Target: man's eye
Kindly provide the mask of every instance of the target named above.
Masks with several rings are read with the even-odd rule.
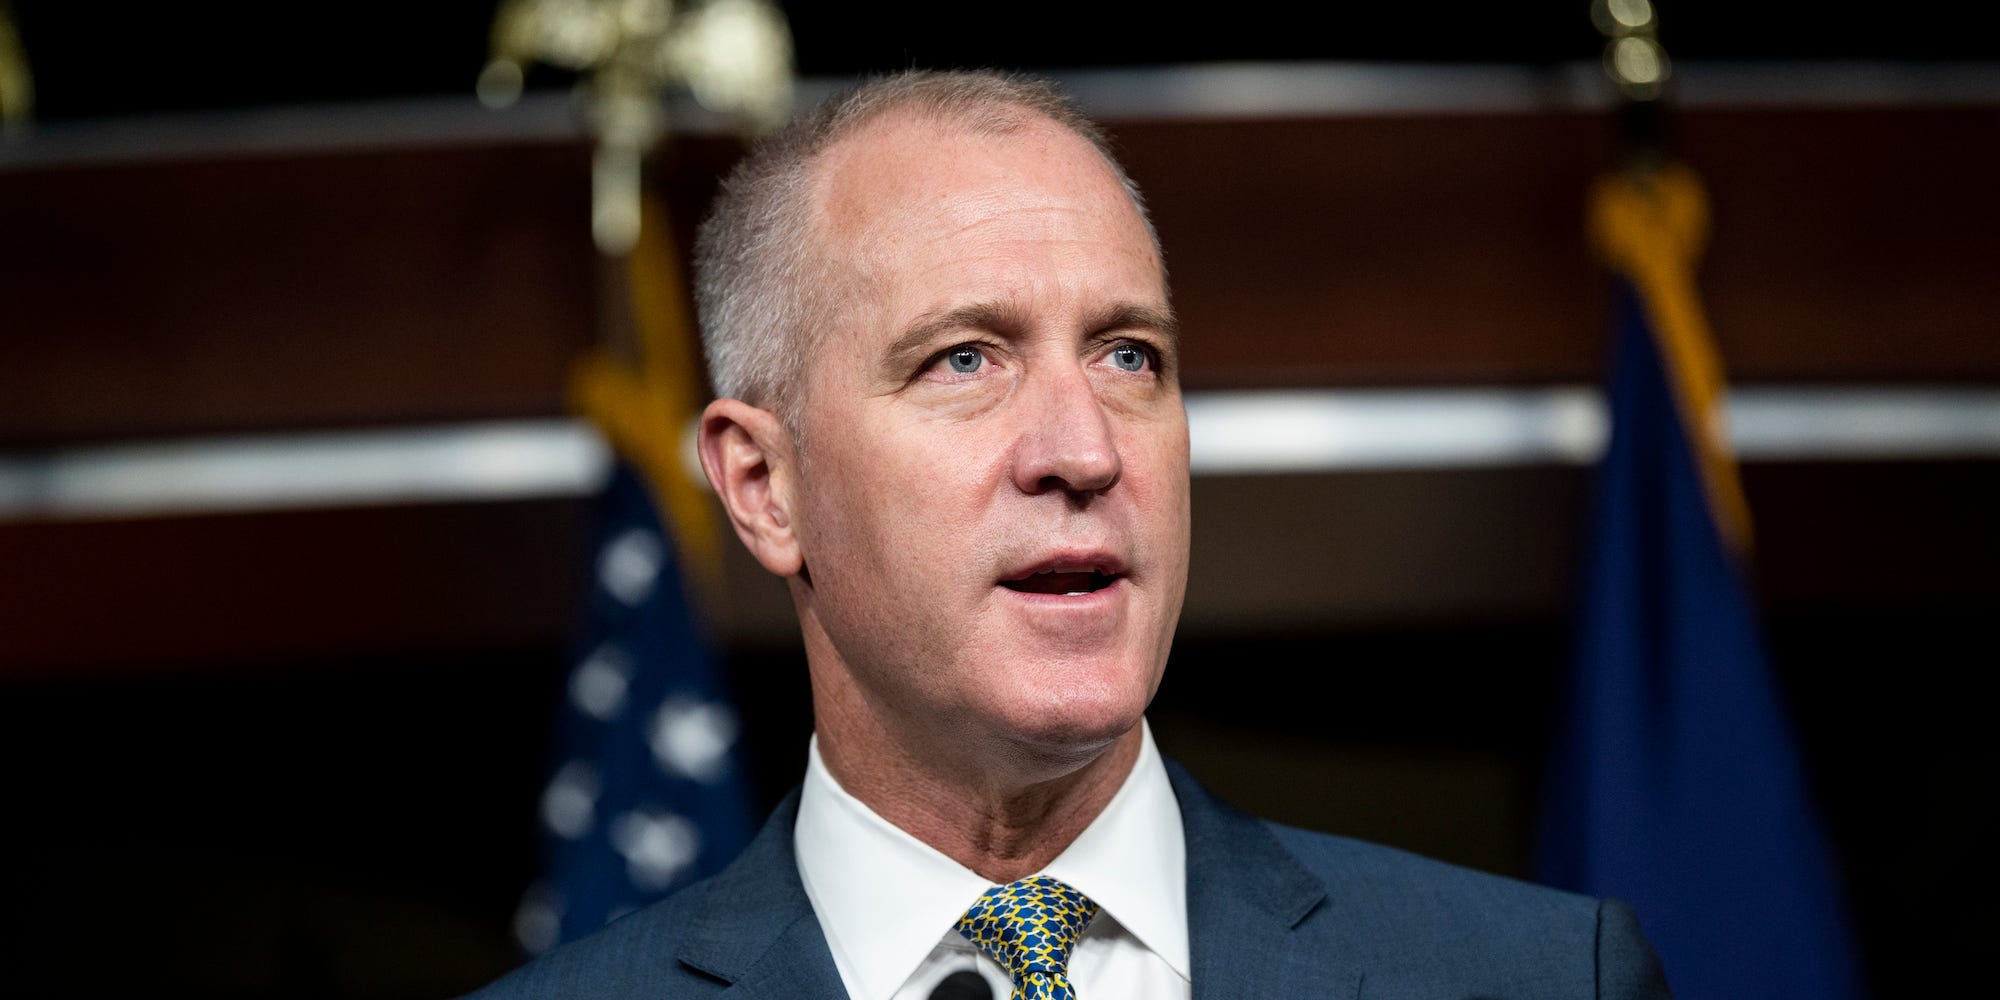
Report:
[[[1150,359],[1145,350],[1137,345],[1126,343],[1114,348],[1110,355],[1110,359],[1114,366],[1127,372],[1139,372],[1146,368]]]
[[[985,362],[984,356],[978,349],[968,346],[960,346],[946,352],[945,358],[951,371],[960,374],[969,374],[977,371]]]

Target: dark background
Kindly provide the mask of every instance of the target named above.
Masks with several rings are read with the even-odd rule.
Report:
[[[97,995],[147,989],[221,996],[443,996],[482,982],[516,962],[507,923],[534,866],[534,816],[581,559],[583,501],[547,500],[0,524],[0,744],[8,797],[0,929],[14,995]],[[587,149],[575,140],[0,169],[0,446],[12,451],[188,434],[386,426],[563,412],[562,372],[602,318],[584,218]],[[1512,874],[1526,872],[1537,777],[1565,652],[1567,590],[1587,473],[1554,466],[1201,479],[1190,611],[1153,716],[1163,746],[1245,808]],[[1583,182],[1612,159],[1616,128],[1601,111],[1114,126],[1174,260],[1194,388],[1582,383],[1597,372],[1603,300],[1580,235]],[[1951,989],[1999,928],[1990,910],[1996,752],[1975,679],[1992,664],[2000,471],[1989,458],[1768,462],[1746,468],[1771,645],[1854,898],[1865,961],[1880,996]],[[1737,377],[1762,383],[1992,386],[1999,382],[1994,105],[1693,111],[1675,120],[1678,147],[1709,179],[1719,231],[1703,277],[1720,340]],[[788,5],[802,74],[830,78],[916,65],[1062,69],[1248,60],[1559,65],[1595,59],[1598,42],[1581,5],[1337,5],[1306,17],[1289,5],[1208,5],[1168,19],[1152,4]],[[96,6],[16,0],[44,129],[186,112],[376,101],[468,92],[484,58],[491,3]],[[1667,6],[1662,41],[1684,62],[1993,60],[1995,35],[1935,6],[1891,5],[1807,18],[1708,2]],[[760,801],[774,802],[800,773],[809,718],[799,654],[777,587],[737,556],[714,633],[741,700]],[[736,147],[715,137],[672,146],[655,181],[691,219]]]
[[[957,5],[915,2],[853,4],[794,1],[781,4],[793,31],[799,73],[809,76],[847,76],[916,66],[1044,69],[1251,61],[1344,61],[1553,65],[1596,58],[1601,42],[1582,3],[1494,4],[1461,0],[1400,4],[1192,4],[1168,16],[1157,4],[1137,2],[1028,2],[974,10]],[[494,2],[447,0],[417,4],[372,0],[335,4],[82,4],[50,0],[13,0],[36,77],[41,118],[53,121],[104,115],[453,93],[468,90],[485,59]],[[1983,61],[2000,55],[1990,16],[1977,5],[1874,4],[1836,7],[1680,1],[1662,5],[1660,39],[1675,60],[1810,60]]]

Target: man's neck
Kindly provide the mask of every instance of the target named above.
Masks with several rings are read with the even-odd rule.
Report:
[[[853,725],[852,719],[836,719],[816,710],[820,751],[828,770],[841,787],[886,820],[991,882],[1004,884],[1042,870],[1068,847],[1104,809],[1133,769],[1144,737],[1137,725],[1108,746],[1078,761],[1028,756],[998,764],[977,765],[904,746],[879,728]]]

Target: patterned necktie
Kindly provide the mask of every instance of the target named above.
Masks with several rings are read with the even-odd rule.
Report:
[[[1099,906],[1071,886],[1046,876],[1035,876],[987,890],[959,921],[956,930],[1010,972],[1015,987],[1010,1000],[1076,1000],[1068,974],[1068,962],[1073,948]]]

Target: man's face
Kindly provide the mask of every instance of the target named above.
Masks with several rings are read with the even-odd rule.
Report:
[[[799,475],[794,528],[809,577],[807,611],[874,714],[899,731],[1062,750],[1107,743],[1135,726],[1160,679],[1183,599],[1189,538],[1188,438],[1166,287],[1150,235],[1113,173],[1088,142],[1047,123],[992,137],[938,129],[893,114],[830,149],[819,175],[820,232],[834,268],[852,279],[841,311],[809,365],[801,421],[806,453]]]

